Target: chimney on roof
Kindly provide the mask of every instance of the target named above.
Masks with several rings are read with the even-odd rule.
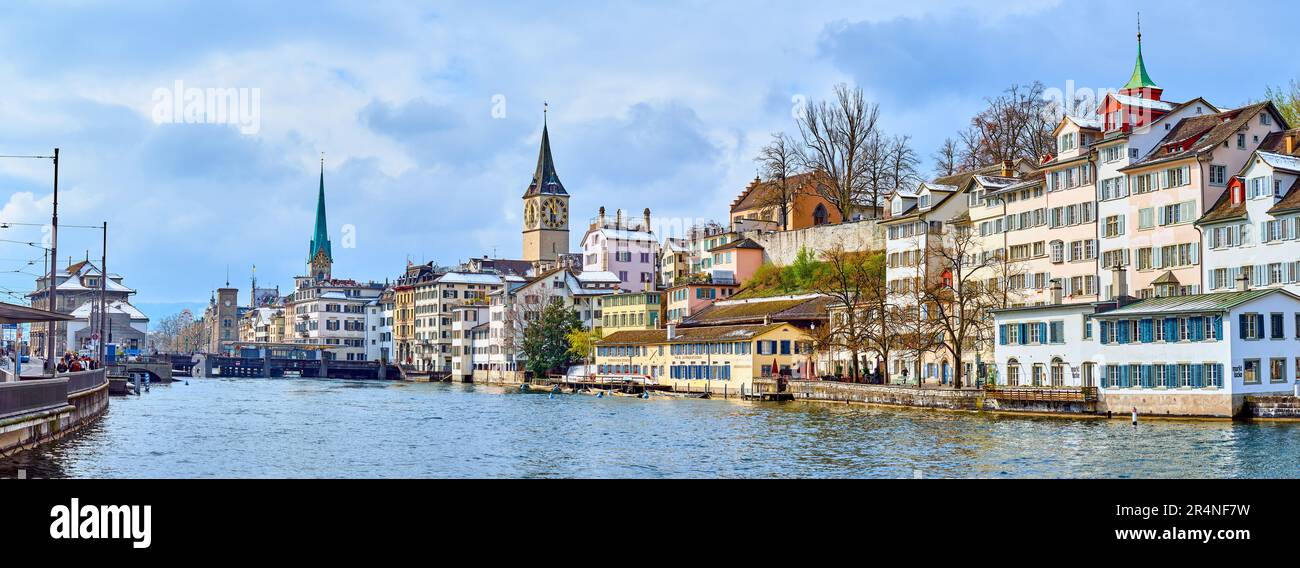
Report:
[[[675,323],[670,323],[666,325],[666,334],[667,340],[672,341],[677,338],[677,327]]]
[[[616,210],[616,217],[615,221],[616,223],[616,227],[620,228],[624,228],[624,214],[621,208]]]
[[[598,225],[603,227],[605,223],[606,217],[606,210],[603,206],[599,208]]]
[[[1112,299],[1122,299],[1128,297],[1126,270],[1123,265],[1117,264],[1112,270]]]
[[[649,208],[645,208],[643,212],[644,221],[644,225],[643,230],[650,231],[651,212]]]
[[[1063,305],[1063,288],[1060,279],[1053,279],[1051,282],[1050,297],[1051,305]]]
[[[1240,275],[1236,278],[1236,290],[1243,292],[1250,290],[1250,280],[1244,271],[1241,271]]]
[[[1010,160],[1003,160],[1001,164],[1001,168],[1000,175],[1003,177],[1013,177],[1015,174],[1015,168],[1014,161]]]
[[[1285,134],[1284,137],[1286,154],[1290,155],[1294,153],[1294,149],[1295,141],[1294,135],[1290,134]]]

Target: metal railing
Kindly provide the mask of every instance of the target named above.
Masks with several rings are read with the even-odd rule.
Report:
[[[1096,402],[1098,398],[1098,391],[1097,387],[1065,388],[1011,387],[1007,386],[994,386],[990,385],[986,390],[988,396],[1000,400],[1028,401],[1033,402]]]
[[[37,411],[65,407],[68,403],[68,377],[13,382],[0,384],[0,419]]]

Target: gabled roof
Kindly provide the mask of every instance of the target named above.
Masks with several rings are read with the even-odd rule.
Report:
[[[1248,218],[1248,212],[1245,202],[1233,203],[1231,196],[1232,190],[1230,189],[1223,192],[1219,198],[1215,203],[1201,218],[1196,221],[1196,225],[1210,224],[1243,219]]]
[[[976,176],[983,176],[989,179],[996,179],[1002,177],[995,175],[1001,172],[1002,167],[1000,163],[939,178],[934,180],[920,183],[918,187],[924,186],[940,198],[932,202],[927,212],[937,209],[968,186]],[[914,206],[902,214],[879,221],[884,224],[917,218],[922,214],[919,208]],[[1026,161],[1022,159],[1014,161],[1017,172]],[[1016,178],[1001,178],[1005,179],[1018,179]]]
[[[487,273],[449,272],[437,278],[436,282],[440,284],[466,284],[489,285],[500,285],[502,282],[501,276],[495,274]]]
[[[734,240],[722,245],[709,249],[710,252],[733,249],[749,249],[764,250],[761,245],[749,238],[741,238],[743,239]]]
[[[756,177],[731,204],[729,212],[733,213],[771,205],[770,201],[772,193],[778,190],[776,182],[762,180]],[[808,188],[816,183],[819,178],[816,172],[807,172],[787,177],[787,182],[801,192],[809,192]]]
[[[1176,314],[1206,312],[1220,312],[1227,311],[1254,300],[1273,294],[1283,294],[1300,302],[1300,297],[1280,288],[1246,290],[1196,295],[1163,297],[1141,300],[1114,310],[1096,314],[1096,317],[1119,317],[1145,315]]]
[[[1268,213],[1273,215],[1300,211],[1300,178],[1297,178],[1288,189],[1283,198],[1276,203],[1273,207],[1268,210]]]
[[[830,298],[822,296],[801,296],[799,297],[767,298],[748,300],[726,300],[713,303],[685,318],[682,323],[683,327],[745,323],[752,324],[761,323],[768,317],[772,322],[822,320],[827,318],[827,307],[831,302]]]
[[[1218,113],[1184,118],[1177,123],[1153,149],[1148,155],[1133,164],[1119,169],[1119,171],[1128,171],[1157,164],[1189,158],[1214,149],[1235,134],[1261,112],[1270,112],[1276,120],[1283,120],[1271,102],[1264,102]],[[1177,145],[1184,148],[1172,153],[1167,152],[1166,147]]]

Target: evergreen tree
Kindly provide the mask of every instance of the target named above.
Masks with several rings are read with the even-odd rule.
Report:
[[[581,329],[582,323],[577,313],[563,304],[562,300],[554,298],[536,313],[536,319],[530,322],[524,329],[521,348],[522,353],[526,359],[526,368],[536,377],[543,376],[550,372],[563,368],[571,361],[569,336],[571,332]]]

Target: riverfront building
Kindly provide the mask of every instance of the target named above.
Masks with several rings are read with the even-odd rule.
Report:
[[[633,293],[622,293],[605,296],[601,299],[602,313],[600,325],[601,332],[606,335],[625,330],[646,330],[659,328],[663,320],[664,310],[663,293],[655,291]]]
[[[36,278],[36,290],[26,295],[33,308],[71,315],[78,319],[55,322],[55,353],[88,348],[92,343],[93,332],[87,318],[98,305],[102,285],[106,301],[109,305],[110,341],[132,353],[144,344],[149,319],[129,302],[136,291],[124,285],[122,276],[110,273],[105,278],[99,267],[88,260],[70,262],[66,269],[56,272],[55,293],[56,304],[51,311],[48,298],[49,275]],[[47,330],[46,326],[31,326],[31,345],[36,346],[35,352],[43,353]]]
[[[1300,146],[1300,128],[1268,135],[1239,172],[1227,184],[1227,189],[1210,210],[1196,222],[1203,237],[1205,287],[1211,292],[1231,290],[1243,285],[1257,288],[1284,287],[1294,293],[1300,293]]]
[[[617,277],[621,290],[635,292],[656,288],[656,264],[659,254],[659,241],[651,229],[650,209],[644,209],[642,220],[626,219],[621,209],[616,212],[613,220],[606,217],[605,208],[601,207],[597,218],[593,220],[581,243],[583,272],[607,273]]]
[[[1293,394],[1300,362],[1300,296],[1275,288],[1135,300],[1130,298],[1090,305],[1055,305],[997,310],[996,384],[1009,386],[1095,388],[1099,391],[1098,410],[1128,414],[1134,407],[1141,414],[1231,417],[1240,413],[1246,395]]]
[[[284,337],[287,343],[328,347],[321,352],[324,358],[354,361],[366,360],[366,306],[378,298],[385,288],[385,284],[373,282],[362,283],[352,280],[334,278],[332,274],[332,251],[327,229],[323,161],[322,162],[318,199],[313,237],[310,242],[307,264],[307,275],[296,277],[294,292],[285,298],[286,326],[292,330]]]
[[[598,376],[646,379],[661,385],[672,385],[675,389],[735,394],[753,392],[755,378],[806,377],[812,358],[811,339],[806,332],[786,322],[763,325],[710,326],[678,329],[674,324],[665,329],[615,332],[597,343],[595,364]]]
[[[731,226],[734,231],[751,230],[798,230],[816,226],[843,222],[844,218],[840,211],[817,192],[818,175],[810,172],[791,176],[785,180],[787,189],[783,192],[778,181],[764,181],[756,177],[731,204],[730,211]],[[871,211],[872,218],[875,212]]]

